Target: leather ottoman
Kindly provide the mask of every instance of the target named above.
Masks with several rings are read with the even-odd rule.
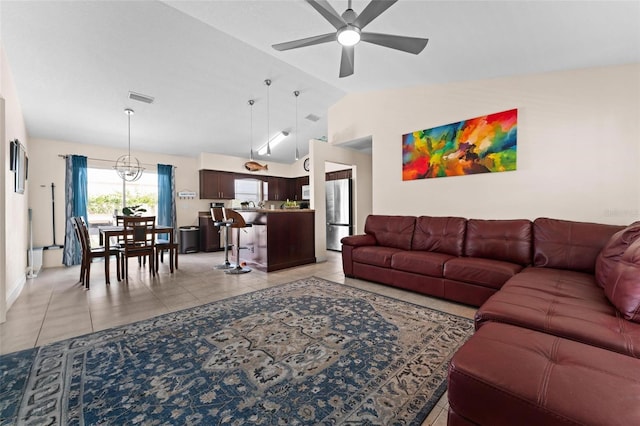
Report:
[[[457,352],[451,360],[448,379],[449,425],[567,425],[571,424],[596,425],[640,425],[640,359],[539,332],[506,324],[488,322],[484,325]]]

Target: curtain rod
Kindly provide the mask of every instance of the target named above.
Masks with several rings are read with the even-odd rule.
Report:
[[[110,160],[94,158],[87,157],[88,160],[106,162],[115,163],[115,161],[114,160]],[[58,157],[67,159],[66,158],[72,154],[62,155],[64,154],[58,154]],[[141,165],[152,166],[157,166],[157,162],[156,164],[146,163],[140,163]],[[177,168],[177,167],[172,165],[173,168]]]

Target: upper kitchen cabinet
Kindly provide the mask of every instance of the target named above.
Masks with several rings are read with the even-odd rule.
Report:
[[[211,170],[200,170],[200,199],[231,199],[235,198],[235,175],[234,173]]]
[[[268,184],[267,195],[267,200],[272,201],[283,201],[287,199],[291,192],[290,187],[286,178],[271,176],[267,177]]]
[[[294,192],[293,199],[297,201],[299,200],[303,200],[302,193],[302,187],[306,185],[309,185],[309,177],[308,175],[306,176],[299,177],[293,179],[294,185]]]
[[[346,179],[351,179],[352,177],[352,170],[350,169],[347,169],[343,170],[335,171],[331,172],[327,172],[325,175],[325,180],[328,181]]]

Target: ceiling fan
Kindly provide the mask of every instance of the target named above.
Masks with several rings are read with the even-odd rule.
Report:
[[[363,32],[364,27],[393,5],[398,0],[372,0],[359,15],[351,7],[351,0],[348,1],[348,8],[340,16],[327,0],[305,0],[329,22],[334,26],[337,31],[330,33],[278,44],[272,45],[274,49],[281,51],[335,41],[342,45],[342,53],[339,77],[345,77],[354,74],[354,47],[358,42],[362,41],[414,54],[420,53],[426,46],[428,39],[367,32]]]

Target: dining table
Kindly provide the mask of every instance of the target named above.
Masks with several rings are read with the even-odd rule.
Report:
[[[111,236],[112,237],[124,236],[124,226],[101,226],[98,227],[100,235],[100,244],[104,245],[105,253],[109,253]],[[174,240],[174,229],[172,226],[156,225],[154,229],[155,234],[169,234],[169,243],[173,248]],[[105,280],[107,284],[110,284],[110,256],[105,256],[104,262],[105,268]],[[174,262],[172,258],[170,262]],[[173,274],[173,267],[171,271]]]

